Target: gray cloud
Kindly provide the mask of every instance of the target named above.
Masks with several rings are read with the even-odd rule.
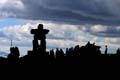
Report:
[[[120,11],[119,5],[120,1],[118,0],[114,1],[110,0],[91,0],[93,1],[85,0],[70,0],[72,1],[66,0],[60,0],[62,1],[54,0],[38,0],[40,1],[36,0],[22,0],[26,7],[28,11],[27,11],[29,14],[28,18],[37,19],[41,19],[57,21],[65,22],[76,23],[80,24],[81,23],[92,23],[109,24],[118,24],[120,19],[119,11]]]
[[[0,15],[2,16],[13,17],[29,19],[35,20],[33,19],[40,20],[49,20],[51,21],[62,22],[74,24],[82,24],[84,23],[99,24],[97,23],[101,24],[114,25],[119,24],[120,18],[120,5],[119,7],[120,1],[118,0],[84,0],[50,0],[12,0],[12,3],[10,0],[6,2],[7,3],[3,5],[5,6],[0,6],[0,10],[2,13]],[[9,5],[9,6],[7,5],[8,3]]]
[[[119,28],[116,26],[108,26],[107,25],[106,30],[98,32],[95,33],[95,32],[90,31],[90,33],[97,36],[106,37],[112,37],[110,38],[117,37],[115,38],[119,37],[120,37],[119,33],[120,35],[120,30],[116,28]],[[98,29],[99,29],[99,28],[98,27]]]

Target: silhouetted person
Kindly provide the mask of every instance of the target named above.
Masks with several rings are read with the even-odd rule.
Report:
[[[15,47],[15,51],[14,56],[17,58],[19,58],[20,54],[18,47]]]
[[[54,49],[50,50],[50,56],[54,58],[54,50],[52,50]]]
[[[39,24],[38,27],[38,29],[33,29],[31,30],[31,34],[34,34],[33,47],[33,51],[38,51],[36,50],[40,49],[44,52],[46,52],[46,34],[48,34],[49,30],[45,29],[43,29],[43,24]],[[40,44],[38,44],[38,40],[40,40]]]
[[[95,42],[93,42],[93,45],[95,45]]]
[[[79,52],[80,48],[79,45],[76,45],[74,49],[74,56],[79,56],[80,54],[80,50]]]
[[[10,54],[7,56],[8,60],[12,61],[13,62],[17,61],[18,60],[20,55],[18,47],[11,47],[10,50]]]
[[[61,48],[60,50],[60,55],[63,56],[64,56],[64,52]]]
[[[10,54],[8,54],[7,58],[9,59],[14,58],[14,47],[11,47],[10,50]]]
[[[120,48],[118,48],[116,53],[119,55],[120,55]]]
[[[105,47],[105,55],[107,55],[107,50],[108,52],[107,44]]]
[[[85,45],[88,47],[91,45],[89,40],[88,43]]]

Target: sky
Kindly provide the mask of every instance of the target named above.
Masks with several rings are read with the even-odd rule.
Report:
[[[30,34],[30,30],[33,28],[37,28],[37,25],[40,23],[44,24],[44,28],[51,30],[47,36],[47,49],[52,49],[52,48],[56,49],[57,47],[65,49],[66,48],[73,47],[78,44],[81,46],[86,44],[88,40],[92,42],[91,43],[95,42],[96,44],[101,46],[101,49],[104,53],[105,47],[105,45],[108,45],[108,49],[109,53],[115,53],[116,49],[120,47],[120,0],[0,0],[0,51],[9,53],[10,43],[11,40],[13,40],[13,44],[14,46],[18,46],[20,49],[21,55],[23,55],[27,53],[27,51],[32,49],[32,45],[33,35]]]

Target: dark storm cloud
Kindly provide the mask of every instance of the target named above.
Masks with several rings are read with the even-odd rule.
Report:
[[[98,24],[96,23],[103,24],[108,24],[112,25],[119,24],[120,20],[120,0],[86,0],[11,0],[6,0],[6,3],[0,3],[0,12],[1,10],[0,16],[3,17],[5,16],[9,17],[13,17],[29,19],[36,20],[47,20],[51,21],[62,22],[74,24],[80,24],[85,23]]]
[[[22,0],[23,3],[26,8],[26,12],[25,17],[27,18],[34,19],[38,19],[49,20],[61,22],[78,23],[90,23],[111,24],[119,24],[120,18],[120,8],[119,3],[120,5],[120,0],[89,0],[58,0],[27,0]]]

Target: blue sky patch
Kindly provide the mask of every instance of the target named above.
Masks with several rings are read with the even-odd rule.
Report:
[[[17,25],[21,25],[25,24],[24,20],[13,18],[4,18],[0,20],[0,28],[4,27]]]

